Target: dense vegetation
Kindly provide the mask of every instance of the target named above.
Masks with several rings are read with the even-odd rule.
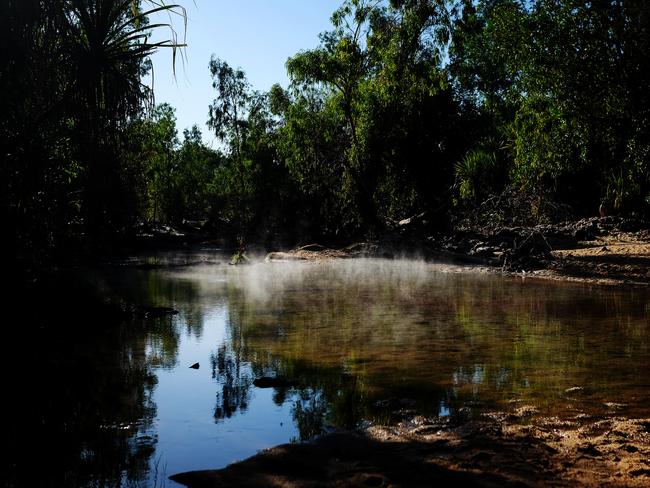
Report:
[[[647,216],[650,206],[650,103],[649,96],[650,4],[641,0],[592,1],[564,0],[393,0],[389,1],[346,0],[332,16],[332,30],[321,34],[318,48],[297,53],[286,62],[292,84],[260,93],[250,87],[243,71],[214,56],[208,65],[213,79],[214,101],[205,100],[209,126],[221,142],[218,151],[205,146],[197,127],[185,131],[179,140],[172,106],[151,104],[151,92],[141,81],[150,68],[148,57],[155,49],[183,47],[171,26],[148,24],[148,13],[162,7],[182,18],[184,9],[152,0],[1,0],[0,14],[8,27],[0,34],[5,50],[0,62],[1,217],[12,255],[30,264],[76,252],[108,248],[140,224],[200,221],[221,234],[264,242],[316,239],[342,240],[379,234],[397,220],[426,211],[432,230],[448,228],[453,216],[469,213],[494,194],[525,195],[525,217],[534,222],[554,218],[551,203],[559,203],[576,215],[595,215],[601,202],[612,212]],[[170,28],[170,41],[148,43],[150,31]]]

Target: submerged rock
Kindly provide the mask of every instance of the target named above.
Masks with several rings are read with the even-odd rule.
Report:
[[[259,388],[284,387],[290,387],[295,386],[296,382],[282,378],[274,377],[262,377],[254,380],[253,385]]]

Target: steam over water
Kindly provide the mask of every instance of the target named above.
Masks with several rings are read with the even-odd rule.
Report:
[[[498,275],[462,272],[457,268],[412,261],[346,260],[311,263],[258,263],[248,266],[207,265],[153,270],[130,269],[103,274],[95,283],[108,295],[141,304],[175,307],[180,313],[176,316],[130,322],[97,338],[82,337],[83,348],[67,343],[48,348],[57,367],[43,374],[67,378],[60,411],[44,413],[47,425],[66,424],[65,451],[55,485],[127,484],[147,486],[179,471],[217,468],[279,443],[306,439],[332,428],[351,428],[369,422],[393,422],[395,409],[408,408],[430,415],[478,414],[485,410],[506,410],[526,406],[540,415],[574,416],[583,413],[598,415],[615,409],[625,416],[649,415],[650,311],[648,291],[504,278]],[[259,377],[281,377],[292,386],[262,389],[252,383]],[[88,378],[77,372],[91,368],[93,391],[88,391]],[[188,368],[198,361],[200,369]]]

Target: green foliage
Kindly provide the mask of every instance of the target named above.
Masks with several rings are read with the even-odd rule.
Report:
[[[483,149],[473,149],[465,155],[461,161],[456,164],[455,171],[459,184],[459,192],[461,199],[473,201],[480,200],[481,197],[485,197],[485,184],[493,172],[496,171],[497,163],[495,152],[489,152]]]
[[[186,220],[208,220],[237,240],[338,240],[380,234],[390,222],[428,211],[431,226],[446,226],[451,212],[476,206],[509,188],[531,198],[531,215],[537,220],[553,216],[533,215],[553,201],[570,204],[577,213],[594,214],[602,200],[615,211],[647,215],[650,208],[650,103],[649,95],[650,7],[639,0],[615,2],[488,0],[344,0],[331,17],[332,29],[321,34],[318,47],[296,53],[287,62],[290,87],[272,86],[267,94],[252,90],[243,71],[213,56],[209,65],[215,97],[209,108],[209,125],[219,141],[219,152],[204,146],[198,128],[187,129],[179,141],[173,107],[151,105],[151,91],[140,82],[150,68],[148,56],[158,48],[171,47],[172,57],[183,44],[168,24],[149,25],[147,15],[163,9],[184,15],[184,8],[150,0],[6,0],[0,4],[0,13],[10,27],[0,33],[0,42],[9,48],[0,59],[0,150],[4,157],[0,172],[2,218],[12,230],[13,255],[34,261],[58,250],[111,244],[109,237],[121,233],[138,220],[180,223]],[[149,44],[151,30],[169,28],[169,40]]]
[[[395,2],[391,4],[349,0],[333,14],[332,21],[334,29],[321,35],[321,45],[314,50],[304,51],[289,59],[287,65],[296,94],[296,108],[287,119],[294,155],[284,153],[292,170],[312,192],[319,192],[318,184],[328,187],[336,181],[336,192],[321,192],[321,200],[343,211],[340,218],[352,233],[355,228],[370,231],[382,228],[382,220],[401,219],[408,214],[430,208],[443,209],[453,175],[453,160],[461,153],[464,142],[455,129],[459,125],[458,112],[447,78],[440,66],[444,53],[447,12],[443,2]],[[319,111],[318,124],[325,129],[317,136],[338,142],[339,147],[322,149],[322,141],[310,140],[299,128],[308,128],[309,122],[297,123],[304,114],[306,102],[315,98],[321,104],[308,111]],[[308,121],[315,121],[316,114],[311,114]],[[337,131],[337,124],[346,130]]]
[[[174,109],[167,104],[157,105],[149,118],[136,120],[130,127],[130,143],[129,152],[133,167],[138,169],[139,180],[133,185],[139,196],[139,204],[138,215],[147,220],[155,222],[181,223],[185,220],[205,220],[209,216],[214,192],[213,187],[215,178],[224,159],[221,154],[206,147],[203,143],[201,133],[197,126],[184,130],[182,143],[178,139]]]
[[[346,152],[348,141],[344,119],[335,103],[329,103],[318,93],[303,92],[288,107],[283,124],[278,131],[277,142],[278,152],[298,190],[302,202],[299,220],[304,233],[311,222],[318,222],[321,228],[317,230],[317,235],[336,235],[352,222],[351,205],[345,194],[347,161]]]
[[[175,34],[169,25],[147,25],[147,15],[155,11],[168,10],[184,15],[183,8],[172,5],[159,7],[156,2],[128,0],[34,0],[18,1],[8,0],[0,3],[0,13],[7,26],[0,38],[5,49],[0,64],[0,89],[3,94],[0,104],[0,140],[3,163],[0,172],[1,216],[9,229],[11,253],[28,266],[57,257],[57,253],[72,253],[91,244],[95,246],[109,245],[108,236],[121,229],[136,217],[138,173],[127,153],[130,144],[128,126],[144,112],[150,93],[141,83],[141,77],[148,69],[146,57],[161,47],[176,49],[181,46],[175,39]],[[171,29],[171,40],[159,43],[148,43],[147,32],[164,27]]]
[[[628,208],[644,209],[643,198],[647,195],[648,167],[645,152],[647,109],[647,91],[639,88],[647,84],[647,57],[643,53],[648,46],[647,24],[650,11],[643,2],[588,2],[556,0],[529,2],[504,1],[466,2],[462,15],[456,24],[451,51],[450,69],[465,100],[492,118],[495,136],[506,136],[512,149],[510,163],[513,181],[522,187],[572,204],[582,211],[593,212],[601,198],[611,198],[613,186],[618,188],[619,209]]]
[[[252,215],[249,203],[251,191],[251,182],[250,161],[245,159],[245,145],[260,108],[260,100],[256,93],[252,92],[243,71],[231,68],[227,63],[213,56],[209,65],[216,97],[210,106],[208,126],[214,130],[217,137],[229,146],[229,166],[221,170],[217,176],[222,192],[222,204],[229,204],[223,213],[231,220],[238,220],[238,240],[243,239],[245,228],[251,221]]]

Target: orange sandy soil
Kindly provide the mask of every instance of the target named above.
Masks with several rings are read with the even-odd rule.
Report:
[[[650,230],[633,233],[619,233],[580,243],[580,247],[571,249],[559,249],[552,251],[552,258],[545,269],[532,271],[526,275],[542,278],[610,285],[622,284],[641,285],[650,285]],[[372,254],[367,252],[369,244],[360,243],[341,249],[331,249],[314,244],[286,252],[270,252],[266,259],[270,261],[316,261],[326,259],[337,259],[358,257]],[[500,270],[494,267],[473,265],[466,266],[449,267],[448,272],[483,272]]]
[[[553,260],[547,270],[537,271],[533,274],[543,277],[555,278],[604,284],[650,284],[650,235],[648,231],[634,233],[621,233],[596,240],[582,243],[581,247],[576,249],[556,250],[552,252]]]
[[[415,416],[393,427],[372,426],[359,433],[345,432],[327,434],[309,443],[280,445],[221,470],[191,472],[172,476],[173,480],[191,487],[346,487],[361,486],[394,487],[464,486],[509,487],[513,486],[600,487],[635,487],[650,486],[650,419],[632,420],[614,416],[597,420],[583,415],[569,420],[547,417],[530,418],[527,408],[520,408],[514,413],[483,414],[478,420],[452,421],[448,419]]]

